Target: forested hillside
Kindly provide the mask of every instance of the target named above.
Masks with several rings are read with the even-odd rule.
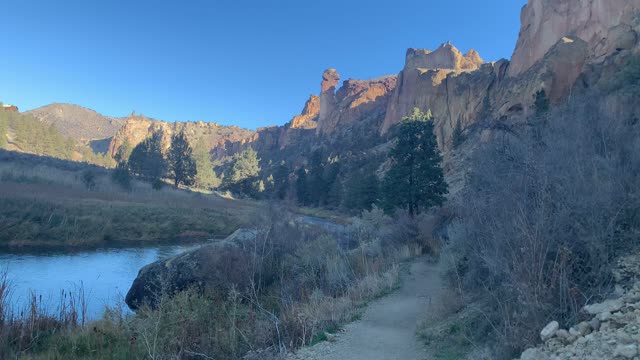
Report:
[[[0,147],[9,150],[18,151],[33,154],[53,157],[61,159],[87,162],[104,166],[113,166],[113,160],[107,157],[95,154],[89,146],[80,143],[70,137],[65,136],[58,130],[54,124],[47,124],[42,122],[27,114],[5,111],[0,111]]]

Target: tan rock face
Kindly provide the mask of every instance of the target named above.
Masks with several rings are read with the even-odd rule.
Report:
[[[244,142],[249,141],[256,132],[244,129],[234,126],[223,126],[216,123],[194,122],[175,122],[173,123],[151,119],[141,115],[132,115],[124,119],[124,124],[112,139],[109,145],[108,153],[114,156],[125,141],[128,141],[130,145],[134,147],[155,132],[162,132],[163,136],[163,145],[165,149],[170,146],[171,136],[177,132],[184,131],[187,138],[192,144],[203,139],[208,148],[215,153],[223,154],[230,150],[229,147],[240,147]]]
[[[319,124],[318,133],[322,133],[325,132],[321,124],[327,123],[327,119],[331,116],[331,113],[335,110],[337,101],[335,95],[335,91],[340,79],[338,72],[334,69],[329,69],[323,72],[321,85],[320,102],[320,109],[318,122]]]
[[[344,130],[357,123],[367,120],[374,122],[378,119],[383,119],[391,93],[395,89],[397,77],[393,76],[387,76],[370,80],[358,80],[350,79],[344,82],[342,86],[333,96],[320,96],[320,105],[321,111],[319,116],[317,133],[323,135],[329,135],[334,133],[339,130]],[[378,123],[377,126],[371,129],[371,131],[377,131]]]
[[[415,69],[413,68],[434,69],[469,70],[476,70],[483,62],[476,50],[470,50],[465,56],[455,47],[449,43],[441,45],[438,49],[432,52],[425,49],[415,49],[411,48],[407,50],[405,64],[405,68]]]
[[[509,71],[509,76],[517,76],[529,69],[546,55],[548,51],[564,37],[578,38],[586,42],[590,58],[597,61],[619,49],[630,49],[637,45],[639,27],[637,14],[640,7],[640,0],[528,0],[527,4],[523,9],[521,15],[521,28],[519,38],[511,60]]]
[[[305,104],[301,114],[296,116],[291,120],[290,125],[290,129],[315,129],[317,126],[317,119],[319,115],[320,111],[320,97],[312,94]]]
[[[436,131],[441,148],[448,140],[459,121],[465,127],[474,122],[484,109],[485,104],[484,100],[489,90],[499,76],[505,63],[498,66],[491,64],[484,65],[478,53],[473,50],[464,55],[452,45],[448,43],[443,45],[435,51],[411,49],[407,51],[405,66],[398,78],[398,86],[390,97],[381,131],[386,132],[392,126],[400,121],[403,116],[409,115],[415,106],[423,110],[431,109],[436,121]]]

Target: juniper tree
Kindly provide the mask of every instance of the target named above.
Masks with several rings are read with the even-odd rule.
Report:
[[[150,137],[146,139],[136,146],[131,153],[128,163],[131,173],[147,181],[157,181],[166,174],[166,162],[163,156],[161,143],[162,141],[162,135],[160,132],[156,132]]]
[[[181,184],[187,186],[194,185],[197,172],[196,162],[193,157],[193,151],[188,142],[184,133],[185,132],[181,132],[173,135],[171,141],[171,146],[167,155],[168,171],[168,175],[173,178],[175,187],[177,187]]]

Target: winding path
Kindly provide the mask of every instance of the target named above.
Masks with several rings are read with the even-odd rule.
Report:
[[[430,302],[436,298],[442,288],[440,277],[437,265],[427,263],[426,258],[419,258],[411,264],[409,272],[403,275],[402,284],[399,290],[388,296],[373,302],[366,309],[361,320],[346,325],[342,332],[337,335],[335,342],[325,342],[299,350],[296,354],[290,355],[289,359],[296,360],[426,360],[432,358],[427,350],[416,337],[416,331],[417,327],[428,311]]]

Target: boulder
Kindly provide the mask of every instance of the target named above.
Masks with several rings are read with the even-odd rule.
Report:
[[[243,289],[248,286],[251,276],[248,264],[251,264],[251,250],[257,238],[257,230],[239,229],[224,240],[211,243],[173,257],[152,263],[142,268],[138,274],[126,296],[125,301],[130,308],[135,310],[144,305],[155,306],[161,295],[170,294],[193,287],[200,289],[217,292],[225,292],[233,286]]]
[[[549,359],[549,356],[539,349],[535,348],[531,348],[526,350],[521,354],[520,360],[544,360]]]
[[[615,350],[613,356],[616,357],[623,357],[621,358],[631,359],[638,355],[638,346],[635,344],[630,344],[628,345],[618,345]]]
[[[603,313],[613,313],[621,309],[624,305],[623,299],[610,299],[612,300],[607,300],[601,303],[589,305],[584,306],[583,310],[587,313],[591,315],[595,315]],[[601,321],[604,321],[606,319],[600,318]]]
[[[553,321],[548,324],[541,330],[540,334],[542,341],[546,341],[555,336],[556,331],[559,329],[559,324],[557,321]]]

